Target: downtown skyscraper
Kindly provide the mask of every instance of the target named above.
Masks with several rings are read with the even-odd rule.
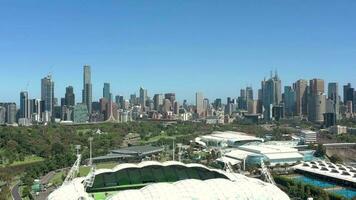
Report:
[[[82,103],[86,105],[88,110],[88,113],[91,114],[92,112],[92,91],[91,74],[91,67],[88,65],[84,65],[83,70],[83,82],[82,99]]]
[[[41,82],[41,99],[44,103],[43,110],[45,113],[46,111],[51,114],[53,113],[54,105],[54,81],[53,83],[52,78],[49,74],[48,76],[42,79]]]

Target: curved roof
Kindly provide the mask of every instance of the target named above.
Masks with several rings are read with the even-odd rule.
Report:
[[[112,169],[100,169],[95,171],[95,176],[105,173],[113,173],[117,172],[121,170],[133,168],[139,169],[150,166],[160,166],[164,167],[175,166],[180,166],[190,168],[196,167],[197,168],[202,168],[213,172],[217,172],[223,174],[229,178],[230,180],[234,180],[234,178],[233,176],[229,176],[229,173],[227,173],[224,171],[215,169],[211,169],[203,165],[194,163],[189,164],[185,164],[180,162],[174,161],[168,161],[163,163],[155,161],[145,161],[138,164],[128,163],[120,164],[115,167]]]
[[[276,186],[258,181],[248,178],[244,179],[240,179],[237,181],[232,181],[225,179],[213,179],[204,181],[196,180],[184,180],[172,184],[164,183],[153,184],[139,190],[133,190],[123,191],[109,198],[111,200],[129,200],[133,199],[138,200],[154,200],[159,199],[182,200],[214,200],[218,199],[239,200],[289,200],[289,197],[278,188]]]

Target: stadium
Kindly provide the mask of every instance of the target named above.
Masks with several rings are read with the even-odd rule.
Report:
[[[245,176],[220,170],[211,169],[199,164],[184,164],[179,162],[171,161],[163,163],[152,161],[146,161],[138,164],[120,164],[112,169],[101,169],[96,171],[93,167],[92,172],[86,177],[74,178],[65,182],[62,186],[49,195],[48,200],[61,200],[65,199],[72,200],[128,200],[136,199],[138,200],[169,199],[186,200],[184,199],[205,200],[227,199],[252,200],[289,200],[289,197],[277,187],[275,185],[263,182],[257,179],[249,178]]]

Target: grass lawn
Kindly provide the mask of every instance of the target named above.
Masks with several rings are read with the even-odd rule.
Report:
[[[11,167],[12,167],[24,165],[30,164],[38,162],[44,161],[44,159],[40,157],[36,156],[26,156],[24,160],[25,161],[16,161],[10,165],[8,166]],[[8,167],[7,165],[0,165],[0,167]]]

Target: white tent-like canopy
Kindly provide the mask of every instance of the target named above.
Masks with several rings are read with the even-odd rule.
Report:
[[[213,179],[204,181],[191,179],[177,182],[172,184],[168,183],[163,183],[153,184],[139,190],[130,190],[121,192],[109,198],[111,200],[156,200],[160,199],[179,200],[289,200],[289,197],[277,187],[254,179],[247,178],[243,178],[236,181],[232,181],[225,179]]]

